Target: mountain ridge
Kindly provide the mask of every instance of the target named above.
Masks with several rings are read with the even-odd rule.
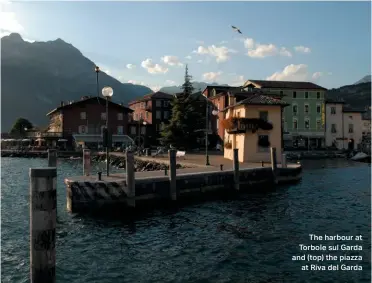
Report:
[[[43,42],[25,42],[19,34],[13,33],[1,38],[1,71],[2,89],[1,123],[2,131],[8,131],[17,118],[24,117],[37,125],[43,125],[47,123],[46,113],[58,106],[60,101],[71,100],[77,100],[86,95],[97,95],[96,74],[94,70],[95,63],[83,55],[81,51],[72,45],[59,38],[55,40]],[[150,88],[140,85],[135,85],[128,83],[123,83],[101,71],[99,75],[99,85],[100,89],[105,85],[110,85],[114,90],[113,101],[126,103],[135,98],[153,92]]]

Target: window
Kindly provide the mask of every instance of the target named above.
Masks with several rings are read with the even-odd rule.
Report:
[[[134,113],[134,119],[135,121],[138,120],[138,114],[136,113]]]
[[[101,113],[101,120],[106,120],[106,113]]]
[[[118,126],[117,129],[117,134],[119,135],[123,135],[123,126]]]
[[[122,119],[123,121],[123,113],[118,113],[117,115],[117,119],[121,121]]]
[[[308,99],[309,95],[308,96],[308,92],[305,92],[305,99]]]
[[[240,117],[240,111],[237,112],[237,117]]]
[[[131,126],[131,134],[134,135],[136,134],[136,127],[135,126]]]
[[[307,104],[306,103],[304,109],[306,114],[310,113],[309,112],[309,105]]]
[[[160,124],[156,124],[156,131],[159,132],[160,130]]]
[[[349,116],[349,120],[350,118],[352,121],[353,117],[354,116]]]
[[[87,133],[87,127],[85,125],[81,125],[80,127],[79,125],[79,132],[80,134],[84,134]]]
[[[284,122],[284,124],[283,128],[284,132],[287,132],[288,130],[288,126],[287,122]]]
[[[293,93],[293,98],[296,98],[297,96],[295,90]]]
[[[146,133],[146,128],[147,127],[143,126],[141,128],[141,135],[145,135]]]
[[[317,130],[321,129],[321,121],[319,120],[316,121]]]
[[[320,92],[317,92],[317,99],[320,99]]]
[[[349,124],[348,131],[349,133],[353,133],[353,124]]]
[[[86,112],[80,112],[80,119],[82,120],[86,120]]]
[[[160,100],[156,100],[156,107],[161,107],[162,101]]]
[[[310,121],[307,119],[305,119],[305,128],[308,129],[310,128]]]
[[[145,102],[141,102],[141,109],[145,109],[146,105],[146,103]]]
[[[267,135],[258,135],[258,151],[261,152],[268,152],[270,148],[269,136]]]
[[[294,120],[293,123],[293,129],[297,129],[298,128],[298,124],[297,120]]]
[[[143,118],[143,113],[141,113],[143,112],[139,113],[139,120],[142,120]]]
[[[164,111],[164,119],[169,119],[169,111]]]
[[[296,115],[297,113],[297,105],[293,105],[293,114]]]
[[[334,115],[336,114],[336,107],[331,107],[331,114]]]
[[[216,121],[216,129],[218,132],[219,128],[219,119],[217,116]]]
[[[101,131],[100,132],[102,136],[104,129],[107,127],[105,126],[101,126],[101,130],[100,128]]]
[[[161,111],[157,110],[156,113],[156,119],[161,119]]]
[[[265,121],[268,121],[268,111],[260,111],[259,114],[259,118]]]
[[[283,95],[283,91],[280,91],[280,95]]]
[[[164,107],[168,107],[169,105],[169,101],[163,101],[163,103]]]
[[[336,128],[336,124],[331,124],[331,133],[336,133],[337,132]]]
[[[321,112],[321,107],[318,103],[316,107],[316,111],[319,115]]]

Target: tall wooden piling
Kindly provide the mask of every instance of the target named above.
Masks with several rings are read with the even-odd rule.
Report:
[[[238,149],[234,148],[236,149],[233,149],[233,161],[234,179],[234,186],[235,190],[239,191],[240,190],[239,173],[239,162]]]
[[[57,167],[57,151],[54,149],[48,149],[48,167]]]
[[[52,283],[56,282],[56,254],[55,250],[56,230],[56,206],[57,202],[56,197],[56,182],[57,172],[56,168],[30,168],[29,174],[30,180],[30,275],[31,283],[51,282]]]
[[[276,149],[275,147],[271,147],[270,151],[271,157],[271,166],[274,178],[275,183],[277,183],[277,164]]]
[[[287,163],[286,154],[282,154],[282,158],[281,162],[282,168],[287,168]]]
[[[171,200],[177,200],[178,196],[176,182],[176,150],[172,149],[168,151],[169,161],[169,171],[170,189],[170,196]]]
[[[132,152],[128,152],[128,150],[125,155],[126,155],[126,178],[128,190],[128,197],[130,198],[134,198],[136,194],[135,189],[135,177],[134,160],[134,156]],[[128,206],[133,207],[135,207],[135,201],[134,199],[130,199],[128,202]]]
[[[91,153],[90,149],[84,149],[83,152],[83,174],[84,176],[88,176],[90,175],[91,167]]]

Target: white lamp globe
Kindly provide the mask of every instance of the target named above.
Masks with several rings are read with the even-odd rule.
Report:
[[[113,89],[111,87],[107,86],[103,88],[102,91],[102,95],[105,97],[112,97],[113,95]]]
[[[212,113],[214,116],[218,115],[219,112],[217,110],[213,110]]]

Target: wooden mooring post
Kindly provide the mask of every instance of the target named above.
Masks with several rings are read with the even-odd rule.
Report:
[[[135,207],[135,201],[134,197],[136,196],[135,185],[135,177],[134,158],[134,154],[130,152],[127,151],[126,154],[126,178],[128,190],[129,191],[128,196],[129,198],[133,198],[128,201],[128,206],[133,207]]]
[[[55,168],[30,168],[29,172],[30,182],[30,283],[37,283],[48,282],[52,283],[56,282],[56,253],[55,249],[56,233],[56,206],[57,202],[56,197],[56,186],[57,169]]]
[[[277,164],[276,149],[275,147],[271,147],[270,149],[271,159],[271,166],[274,178],[274,182],[277,183]]]
[[[178,196],[176,182],[176,150],[172,149],[168,151],[169,159],[169,171],[170,189],[170,196],[171,200],[177,200]]]
[[[83,174],[84,176],[88,176],[90,175],[91,167],[91,154],[90,149],[84,149],[83,152]]]
[[[54,149],[48,149],[48,167],[57,167],[57,151]]]
[[[233,161],[234,179],[234,186],[235,190],[239,191],[240,189],[239,172],[239,162],[238,149],[233,149]]]

